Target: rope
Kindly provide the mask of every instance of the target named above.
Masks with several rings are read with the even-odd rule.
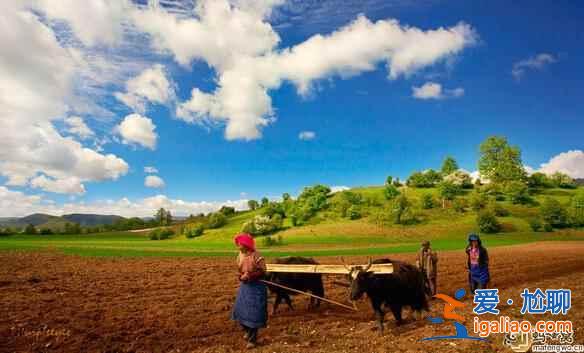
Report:
[[[337,305],[352,311],[356,311],[358,310],[354,307],[349,306],[332,300],[309,293],[305,292],[292,288],[269,281],[265,280],[259,280],[262,282],[266,284],[271,285],[285,289],[294,292],[316,298],[332,304]]]

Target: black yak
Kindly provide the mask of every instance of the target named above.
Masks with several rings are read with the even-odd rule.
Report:
[[[284,273],[274,272],[269,274],[267,279],[272,282],[301,291],[310,292],[317,296],[324,297],[324,289],[322,279],[322,275],[317,273]],[[267,285],[271,292],[276,294],[276,299],[274,304],[272,313],[275,314],[280,303],[284,299],[290,308],[293,309],[292,303],[290,295],[296,295],[296,293],[271,285]],[[273,263],[280,264],[319,264],[311,258],[299,257],[284,257],[275,259]],[[320,300],[311,297],[310,303],[310,307],[318,307],[320,304]]]
[[[402,309],[405,305],[410,307],[421,315],[421,310],[428,310],[428,300],[426,294],[426,284],[424,274],[414,266],[406,263],[384,259],[380,259],[373,261],[369,260],[369,264],[364,267],[347,268],[350,272],[350,300],[359,300],[365,292],[369,298],[377,319],[380,333],[383,334],[384,311],[382,309],[383,305],[390,308],[398,325],[402,324]],[[368,272],[372,264],[385,264],[391,262],[394,266],[394,272],[391,274],[375,274],[372,272]]]

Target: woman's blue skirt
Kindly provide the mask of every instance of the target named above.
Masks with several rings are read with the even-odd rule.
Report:
[[[471,265],[470,272],[470,279],[471,281],[480,283],[484,285],[488,283],[490,278],[489,274],[488,267],[484,266],[482,267],[478,265]]]
[[[234,308],[231,315],[231,319],[236,321],[245,326],[251,328],[259,328],[266,327],[268,314],[267,313],[267,289],[264,283],[257,281],[251,282],[241,282],[236,299]]]

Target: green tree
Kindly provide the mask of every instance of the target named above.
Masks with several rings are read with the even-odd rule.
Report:
[[[478,163],[478,167],[480,174],[492,182],[495,183],[524,180],[526,175],[521,158],[521,152],[518,147],[510,145],[505,137],[491,136],[484,141],[480,146],[480,158]]]
[[[283,193],[282,198],[283,201],[285,202],[290,200],[291,198],[290,194],[288,193]]]
[[[536,172],[531,175],[527,178],[527,181],[528,187],[533,188],[548,188],[553,187],[553,184],[549,177],[545,174],[540,172]]]
[[[385,185],[392,185],[393,183],[393,177],[391,176],[389,176],[386,178]]]
[[[212,213],[209,218],[207,225],[208,228],[213,229],[219,228],[223,226],[227,223],[227,218],[224,214],[217,212],[216,213]]]
[[[262,208],[268,205],[269,203],[269,199],[267,197],[263,197],[261,200],[261,206]]]
[[[405,195],[401,194],[401,195],[394,199],[393,204],[392,211],[394,218],[396,224],[402,224],[403,220],[404,220],[404,216],[409,209],[411,205],[411,203],[407,197]]]
[[[441,180],[442,182],[442,177],[439,173],[432,169],[428,169],[427,171],[423,172],[415,172],[407,179],[406,183],[408,186],[422,188],[428,188],[436,186]]]
[[[24,234],[30,235],[34,235],[37,234],[37,231],[34,225],[33,224],[29,224],[25,227],[24,232]]]
[[[571,177],[564,173],[558,171],[551,175],[550,178],[551,182],[554,187],[572,189],[577,187],[576,183],[574,181]]]
[[[527,184],[521,181],[512,181],[505,183],[504,191],[509,200],[514,204],[527,204],[533,201],[531,197],[530,197],[528,188]]]
[[[446,176],[451,174],[455,172],[459,169],[459,167],[455,159],[449,156],[443,161],[443,163],[441,168],[441,172],[443,176]]]
[[[222,206],[219,211],[220,212],[226,216],[228,217],[234,215],[235,213],[235,209],[234,207],[226,206]]]
[[[259,203],[255,200],[250,200],[247,202],[248,204],[249,209],[253,211],[254,210],[258,208],[259,207]]]
[[[422,209],[429,209],[434,208],[435,204],[434,203],[434,199],[431,193],[426,193],[422,195],[421,200],[421,205]]]
[[[559,228],[564,227],[568,225],[568,214],[566,209],[556,198],[546,197],[543,201],[540,207],[540,213],[543,220],[547,223],[553,227]]]
[[[387,184],[384,190],[384,195],[387,200],[392,200],[397,197],[400,193],[396,186],[392,185],[394,184],[389,184],[388,186]]]
[[[584,226],[584,189],[580,189],[573,195],[570,201],[570,207],[569,211],[571,222],[574,226],[580,227]]]
[[[498,233],[501,229],[501,225],[498,220],[494,212],[488,209],[480,211],[477,215],[476,220],[479,230],[484,233]]]
[[[461,193],[461,187],[451,182],[446,181],[442,181],[438,186],[439,192],[442,199],[442,207],[445,208],[446,204],[446,200],[452,200],[458,195]]]
[[[172,221],[172,217],[171,213],[163,208],[160,208],[156,213],[154,217],[156,221],[157,225],[162,226],[170,225]]]

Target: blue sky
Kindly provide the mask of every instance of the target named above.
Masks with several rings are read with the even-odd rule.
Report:
[[[304,186],[319,183],[335,186],[380,185],[388,174],[405,179],[412,171],[439,167],[444,157],[451,154],[463,169],[475,172],[479,143],[491,135],[503,135],[522,149],[524,165],[550,172],[561,169],[575,177],[584,177],[584,106],[583,91],[584,33],[582,26],[584,4],[575,2],[366,1],[333,1],[318,2],[276,1],[267,14],[253,12],[279,39],[279,43],[250,56],[244,43],[240,49],[193,49],[199,56],[185,62],[179,58],[190,46],[189,40],[162,26],[153,29],[152,20],[139,19],[149,11],[167,21],[166,15],[188,21],[203,21],[191,15],[192,5],[186,3],[184,8],[163,7],[152,10],[132,3],[118,12],[136,21],[136,25],[122,25],[115,41],[77,26],[80,14],[74,7],[56,10],[47,5],[34,11],[41,26],[53,30],[59,50],[75,48],[89,63],[71,74],[72,90],[62,94],[69,108],[46,112],[47,120],[62,138],[70,138],[101,155],[115,154],[120,168],[89,176],[84,171],[68,173],[70,161],[48,165],[27,160],[25,165],[36,172],[32,175],[17,172],[24,160],[1,153],[0,193],[6,198],[0,216],[39,211],[61,213],[75,210],[143,214],[150,206],[165,205],[182,213],[199,209],[207,211],[227,200],[241,206],[247,198],[276,197],[287,191],[295,195]],[[397,77],[387,77],[394,63],[383,59],[370,59],[371,69],[338,68],[325,51],[315,57],[298,55],[296,61],[327,65],[332,71],[310,75],[310,89],[304,96],[292,78],[307,75],[295,66],[284,73],[278,71],[287,61],[270,68],[282,79],[277,84],[265,83],[270,77],[257,79],[270,97],[272,114],[256,115],[270,122],[257,125],[242,118],[219,93],[205,101],[205,108],[189,109],[187,118],[177,113],[177,108],[190,101],[193,87],[210,96],[221,87],[237,90],[243,86],[223,81],[229,72],[248,73],[230,57],[247,55],[257,63],[259,56],[279,55],[319,34],[334,39],[341,30],[351,26],[361,13],[374,27],[379,21],[398,20],[400,30],[417,29],[429,38],[426,45],[444,46],[425,65],[404,68]],[[117,100],[115,93],[131,94],[128,82],[158,64],[172,94],[162,102],[147,96],[143,108]],[[144,136],[119,127],[133,113],[155,125],[155,147],[144,143]],[[428,31],[453,28],[462,23],[473,31],[461,46],[451,46],[459,37],[435,38]],[[92,134],[86,139],[67,130],[69,116],[79,116]],[[153,188],[145,186],[144,166],[155,166],[165,186]],[[260,107],[248,103],[258,97],[251,88],[240,90],[245,110]],[[369,36],[349,44],[349,49],[369,46]],[[0,116],[6,127],[14,126],[9,109]],[[19,64],[2,59],[0,72]],[[238,126],[234,136],[225,132],[229,123]],[[31,48],[31,55],[42,55],[45,47]],[[299,139],[302,131],[314,133],[312,139]],[[79,109],[80,102],[91,102],[91,109]],[[389,47],[380,57],[402,50]],[[52,182],[32,181],[42,174]],[[274,36],[264,35],[257,40],[267,43]],[[239,3],[231,3],[230,9],[246,9]],[[189,203],[190,207],[177,206],[177,199]],[[8,57],[6,42],[0,55]],[[111,20],[113,12],[103,14],[105,20]],[[414,88],[421,88],[420,97],[414,96]],[[95,68],[107,62],[105,72]],[[8,93],[0,101],[12,99]],[[25,11],[15,7],[7,10]]]

